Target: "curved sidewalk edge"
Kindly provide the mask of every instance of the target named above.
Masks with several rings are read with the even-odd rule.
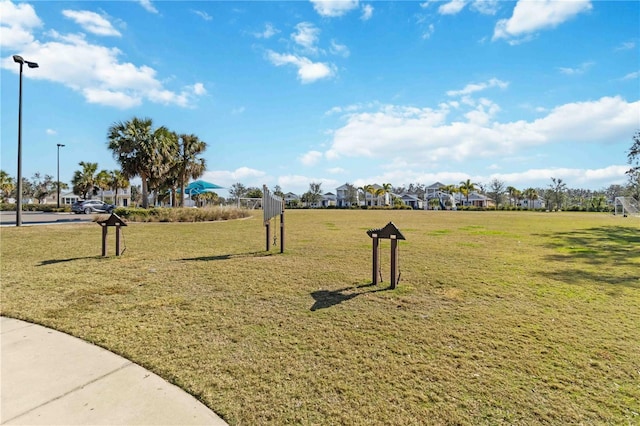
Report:
[[[104,349],[71,336],[51,329],[14,319],[1,317],[0,322],[0,380],[1,384],[0,403],[0,425],[61,425],[227,425],[222,419],[192,396],[138,365]]]

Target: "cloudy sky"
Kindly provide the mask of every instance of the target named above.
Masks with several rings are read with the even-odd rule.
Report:
[[[98,162],[100,170],[118,168],[107,146],[107,128],[114,123],[140,116],[180,133],[194,133],[207,143],[205,179],[227,187],[238,181],[248,186],[280,185],[285,192],[303,193],[314,180],[327,192],[342,184],[391,183],[395,186],[439,181],[451,185],[467,179],[487,185],[494,177],[518,188],[549,186],[552,177],[565,179],[569,187],[598,189],[625,181],[626,157],[634,131],[640,127],[640,1],[535,0],[503,1],[492,0],[414,1],[395,2],[346,0],[342,1],[16,1],[0,0],[1,94],[1,169],[15,177],[17,166],[18,102],[19,67],[11,58],[15,53],[41,66],[23,71],[23,177],[37,173],[56,175],[57,143],[66,145],[60,151],[60,179],[69,183],[80,161]]]

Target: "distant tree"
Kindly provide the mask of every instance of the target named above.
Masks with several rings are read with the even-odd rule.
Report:
[[[628,153],[628,163],[632,166],[627,172],[627,174],[632,175],[636,174],[640,169],[640,130],[636,130],[632,138],[633,143]]]
[[[466,204],[468,207],[469,203],[469,197],[470,193],[474,191],[476,188],[476,183],[471,182],[471,181],[472,180],[468,179],[465,181],[461,181],[459,185],[459,189],[460,193],[464,195],[466,198]]]
[[[515,197],[514,196],[514,195],[517,190],[516,188],[512,186],[508,186],[506,189],[507,193],[509,197],[509,205],[511,206],[513,203]]]
[[[551,177],[552,183],[548,186],[552,192],[556,210],[560,210],[562,209],[565,193],[567,187],[566,183],[564,183],[562,179],[558,178]]]
[[[615,185],[611,185],[603,190],[604,194],[607,198],[607,199],[612,201],[616,198],[614,197],[623,196],[624,192],[625,192],[625,188],[621,185],[613,184]]]
[[[376,189],[374,185],[368,184],[369,185],[365,185],[364,188],[365,192],[371,195],[371,204],[369,205],[373,206],[373,200],[376,195]],[[365,205],[366,203],[366,195],[365,197]]]
[[[249,198],[262,198],[263,196],[263,192],[261,189],[254,187],[248,187],[246,191],[246,197]]]
[[[0,170],[0,202],[6,202],[6,200],[15,189],[15,182],[13,178],[7,174],[4,170]]]
[[[110,189],[110,182],[111,178],[110,173],[106,170],[102,170],[95,176],[95,185],[100,191],[101,200],[104,201],[104,191]]]
[[[206,160],[200,156],[205,152],[207,146],[206,142],[202,141],[195,135],[182,134],[177,138],[178,144],[178,153],[175,165],[177,169],[177,176],[181,191],[180,206],[184,206],[184,193],[185,185],[190,177],[192,179],[197,179],[203,175],[206,169]]]
[[[537,191],[533,188],[527,188],[527,189],[523,191],[523,195],[527,201],[527,206],[530,210],[534,208],[534,203],[539,197]]]
[[[33,197],[37,199],[39,203],[43,203],[46,198],[47,197],[55,192],[55,185],[52,176],[48,175],[42,177],[40,173],[36,172],[32,178],[31,182],[32,192]]]
[[[89,195],[95,195],[96,191],[96,172],[98,167],[98,163],[94,163],[81,161],[79,164],[82,169],[80,170],[76,170],[72,179],[73,192],[81,196],[82,199],[89,199]]]
[[[345,201],[351,206],[356,205],[358,200],[358,190],[353,184],[347,183],[344,185],[346,186],[345,195]]]
[[[387,193],[387,191],[383,188],[379,188],[375,190],[375,195],[377,199],[377,205],[382,205],[381,199],[385,199],[384,198]]]
[[[495,206],[496,210],[502,203],[502,200],[505,189],[505,183],[496,178],[493,178],[490,183],[490,190],[489,194],[495,201]]]
[[[319,204],[322,199],[322,194],[321,183],[317,182],[311,182],[309,185],[309,203],[315,205]]]
[[[136,207],[140,204],[142,197],[141,185],[133,185],[135,186],[131,186],[131,201]]]
[[[109,172],[109,188],[114,191],[114,203],[116,206],[118,202],[117,198],[119,189],[125,189],[130,185],[129,181],[123,173],[119,170],[113,170]]]
[[[285,195],[279,185],[275,185],[272,192],[273,192],[273,195],[283,198],[284,198]]]
[[[171,132],[164,126],[154,130],[152,120],[148,118],[142,119],[135,117],[131,121],[117,122],[111,125],[108,130],[108,146],[117,162],[120,164],[122,172],[128,178],[139,176],[141,180],[142,196],[142,207],[147,209],[149,199],[148,195],[149,189],[149,183],[157,188],[160,184],[160,178],[172,165],[171,151],[175,146],[175,133]]]
[[[235,203],[237,203],[239,199],[245,197],[247,192],[247,189],[242,183],[239,182],[232,184],[229,190],[229,194],[232,198]]]

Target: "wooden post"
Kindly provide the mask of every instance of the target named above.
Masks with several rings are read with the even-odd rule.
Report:
[[[120,247],[120,226],[116,225],[116,256],[120,256],[121,252]]]
[[[398,241],[395,234],[390,236],[391,242],[391,289],[395,289],[397,282],[397,275],[398,253]]]
[[[280,253],[284,253],[285,241],[285,237],[284,216],[284,200],[283,202],[283,208],[282,212],[280,216]]]
[[[377,234],[373,234],[372,237],[373,244],[372,255],[372,284],[377,286],[378,282],[378,278],[379,262],[378,252],[379,240]]]
[[[269,220],[265,222],[266,234],[266,251],[269,251],[270,249],[270,220]]]
[[[102,226],[102,256],[105,257],[107,256],[107,233],[108,227],[104,224],[100,226]]]

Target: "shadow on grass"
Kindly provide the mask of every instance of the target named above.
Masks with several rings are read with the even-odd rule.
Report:
[[[213,261],[233,259],[237,258],[264,257],[271,256],[275,253],[270,252],[260,251],[255,252],[239,253],[232,254],[228,254],[212,256],[205,256],[190,258],[183,258],[182,261]]]
[[[315,301],[314,305],[309,309],[312,311],[328,308],[354,298],[360,295],[365,294],[391,290],[391,287],[383,288],[378,288],[371,290],[359,291],[363,289],[374,287],[374,283],[370,283],[352,287],[348,287],[337,290],[319,290],[311,293],[311,295]]]
[[[541,234],[552,241],[547,246],[558,252],[546,256],[547,269],[540,274],[556,280],[575,284],[587,281],[593,281],[605,284],[620,285],[635,288],[640,288],[640,272],[637,267],[640,256],[640,229],[631,227],[615,226],[607,226],[550,234]],[[626,274],[611,274],[611,266],[629,267],[638,272],[632,275]],[[568,266],[565,268],[548,268],[550,263],[561,263]],[[597,267],[590,271],[579,268],[582,263]]]
[[[85,257],[80,257],[64,259],[56,259],[44,260],[40,262],[41,263],[36,266],[43,266],[61,263],[70,262],[78,260],[91,259],[95,259],[104,258],[101,256],[87,256]]]

